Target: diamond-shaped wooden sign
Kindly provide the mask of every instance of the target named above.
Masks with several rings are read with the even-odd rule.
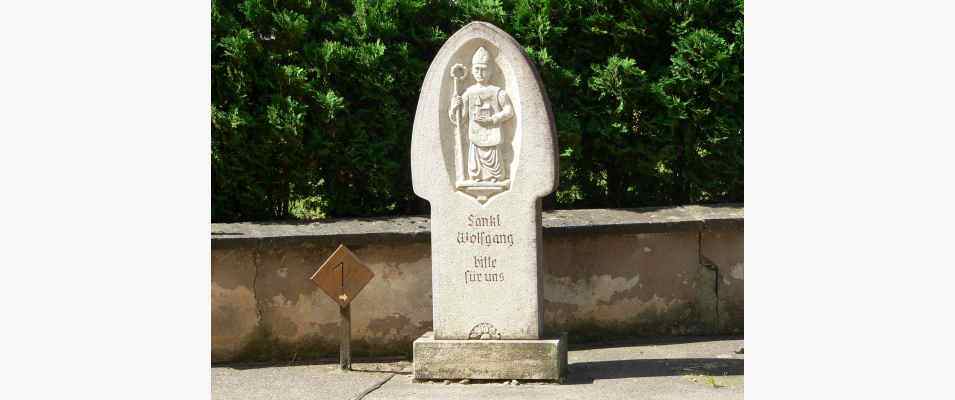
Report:
[[[342,307],[347,306],[374,276],[373,272],[369,269],[344,245],[340,245],[313,275],[310,279],[330,297]]]

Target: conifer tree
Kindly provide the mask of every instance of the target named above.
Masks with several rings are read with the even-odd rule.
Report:
[[[327,216],[361,216],[424,213],[426,205],[411,192],[408,150],[418,92],[430,61],[451,33],[473,20],[489,21],[515,36],[538,66],[556,116],[560,148],[560,181],[556,195],[546,201],[548,207],[631,207],[713,202],[742,201],[743,178],[743,3],[735,0],[607,0],[455,0],[214,0],[212,4],[212,208],[214,221],[289,219],[297,209]]]

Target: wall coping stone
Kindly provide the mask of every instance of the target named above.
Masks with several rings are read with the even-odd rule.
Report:
[[[542,213],[542,225],[545,235],[556,235],[590,233],[622,233],[626,234],[736,230],[743,228],[743,204],[716,204],[712,205],[701,205],[624,209],[587,209],[546,211]],[[332,219],[313,221],[218,223],[211,224],[212,248],[241,246],[248,242],[287,242],[316,241],[334,243],[343,242],[353,245],[400,241],[427,242],[430,238],[430,222],[427,216],[406,216],[400,217]]]

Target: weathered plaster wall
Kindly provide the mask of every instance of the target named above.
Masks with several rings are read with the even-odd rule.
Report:
[[[718,307],[719,332],[724,333],[742,333],[743,329],[743,234],[742,230],[729,230],[727,231],[705,232],[701,233],[701,247],[702,263],[718,274]]]
[[[352,304],[353,352],[357,355],[409,355],[412,340],[431,329],[431,272],[429,232],[426,217],[283,224],[214,224],[212,246],[212,361],[307,360],[337,353],[338,306],[307,279],[340,242],[346,244],[376,275]],[[613,338],[640,336],[742,333],[743,321],[743,218],[741,205],[630,210],[577,210],[544,213],[544,255],[543,298],[545,332],[569,331],[572,343]]]
[[[308,279],[338,245],[301,241],[297,243],[267,243],[251,248],[225,248],[212,250],[213,258],[213,361],[260,360],[316,358],[337,351],[338,319],[338,306]],[[358,354],[393,354],[402,352],[418,336],[431,328],[431,293],[429,244],[412,242],[395,244],[358,244],[348,246],[375,273],[375,277],[352,303],[352,328]]]
[[[597,233],[545,239],[546,264],[544,280],[545,323],[554,330],[571,332],[571,336],[591,337],[630,335],[680,335],[713,333],[715,305],[708,292],[713,287],[711,273],[698,264],[698,233],[692,232],[639,234]]]

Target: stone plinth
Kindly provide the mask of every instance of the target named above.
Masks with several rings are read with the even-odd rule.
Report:
[[[434,339],[433,332],[428,332],[416,340],[413,345],[414,357],[414,379],[474,379],[497,380],[505,379],[536,380],[561,380],[566,376],[567,366],[567,344],[566,335],[551,339],[527,340],[440,340]]]

